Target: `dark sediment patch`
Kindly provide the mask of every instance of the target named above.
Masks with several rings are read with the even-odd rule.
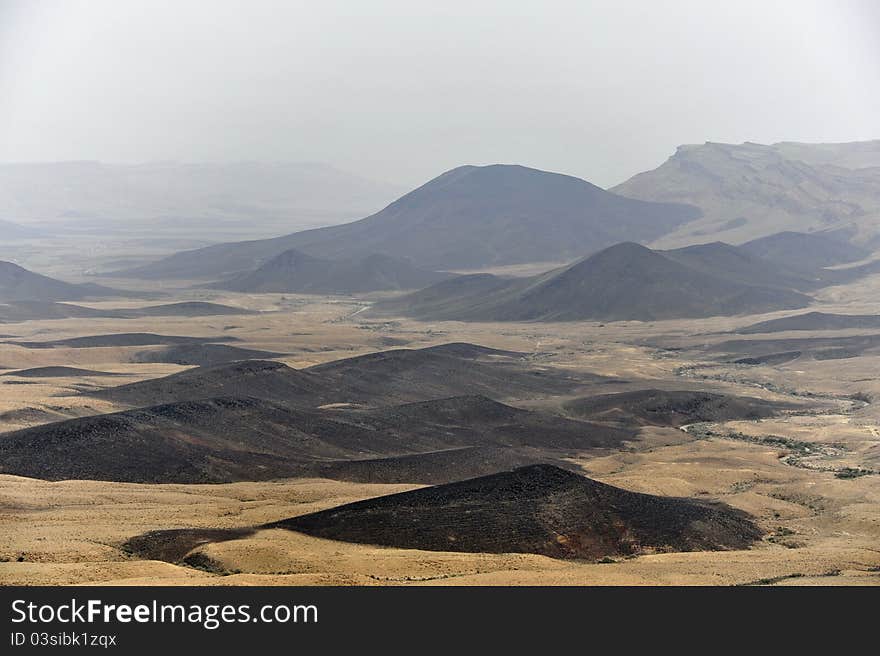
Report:
[[[830,360],[849,359],[858,357],[864,354],[864,350],[857,347],[851,348],[842,347],[842,348],[819,349],[811,352],[810,355],[816,360]]]
[[[470,343],[462,342],[452,342],[419,349],[421,352],[433,353],[465,359],[477,360],[487,358],[523,358],[526,354],[522,352],[498,349]]]
[[[215,342],[226,342],[239,341],[238,339],[230,336],[209,337],[198,337],[167,335],[160,335],[149,333],[121,333],[113,334],[88,336],[48,341],[17,341],[8,343],[31,349],[43,349],[63,347],[74,348],[119,347],[161,345],[196,344]]]
[[[796,360],[802,355],[800,351],[790,351],[792,352],[774,353],[757,357],[747,357],[734,360],[734,364],[751,365],[778,365],[787,363]]]
[[[793,331],[833,330],[860,329],[880,329],[880,315],[848,315],[817,312],[811,312],[803,314],[766,321],[749,325],[734,331],[740,334],[754,334]]]
[[[146,560],[159,560],[172,563],[183,562],[188,553],[197,547],[207,544],[234,540],[248,537],[257,531],[253,528],[217,529],[206,529],[188,528],[184,529],[154,530],[131,538],[122,545],[122,550],[129,555]]]
[[[817,359],[836,359],[842,357],[853,357],[880,349],[880,334],[851,336],[768,339],[747,339],[729,340],[710,346],[707,350],[718,353],[723,353],[730,357],[739,355],[753,358],[757,358],[779,353],[798,351],[803,355],[810,355]]]

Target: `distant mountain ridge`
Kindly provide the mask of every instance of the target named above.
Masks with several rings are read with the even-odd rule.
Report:
[[[94,297],[119,296],[122,292],[94,284],[74,284],[61,281],[29,271],[20,266],[10,262],[0,261],[0,302],[21,301],[31,302],[35,301],[46,302],[71,301]]]
[[[772,260],[794,270],[805,270],[814,271],[819,268],[851,263],[866,258],[871,254],[870,250],[820,234],[806,233],[791,231],[784,231],[746,242],[741,248],[758,257]]]
[[[507,321],[646,320],[740,314],[805,307],[812,299],[777,281],[782,274],[766,261],[756,270],[752,256],[725,244],[710,244],[701,249],[695,247],[670,253],[655,251],[634,243],[620,243],[569,266],[530,278],[506,279],[486,274],[467,276],[443,282],[411,294],[376,304],[372,311],[382,314],[401,314],[432,320]],[[715,260],[726,264],[717,275],[707,263]]]
[[[224,244],[178,253],[148,265],[113,275],[143,278],[216,278],[255,270],[268,260],[292,248],[314,257],[338,260],[351,260],[377,254],[410,259],[416,267],[447,270],[541,261],[563,262],[627,239],[645,241],[659,237],[680,224],[696,219],[701,212],[692,206],[649,202],[617,196],[578,178],[514,165],[462,166],[445,173],[396,200],[381,211],[353,223],[300,232],[273,239]]]
[[[739,247],[721,242],[705,243],[661,252],[664,256],[707,275],[742,284],[785,289],[808,290],[814,288],[818,283],[813,272],[801,270],[791,270],[782,265],[776,260],[766,259],[751,252],[743,246]]]
[[[0,164],[0,216],[22,222],[33,219],[60,223],[81,219],[144,220],[163,217],[187,217],[191,219],[242,219],[269,216],[308,218],[307,225],[323,216],[331,220],[342,220],[359,216],[383,206],[400,193],[399,187],[342,171],[326,164],[311,162],[155,162],[136,164],[119,164],[91,161],[67,161],[35,163]]]

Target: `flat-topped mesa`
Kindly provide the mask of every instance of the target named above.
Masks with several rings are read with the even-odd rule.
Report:
[[[878,226],[873,218],[880,209],[880,177],[876,174],[880,163],[880,145],[876,141],[838,144],[811,144],[787,142],[767,145],[754,143],[728,144],[710,142],[680,146],[671,157],[654,169],[640,173],[612,188],[612,192],[632,198],[651,201],[684,203],[700,208],[702,216],[668,231],[652,243],[664,248],[683,246],[694,242],[695,237],[720,239],[730,243],[739,244],[776,233],[796,231],[830,236],[871,249],[877,244]]]

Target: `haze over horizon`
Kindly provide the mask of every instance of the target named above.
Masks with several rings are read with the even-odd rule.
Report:
[[[574,175],[607,188],[656,165],[683,143],[808,141],[837,142],[880,138],[876,119],[880,103],[880,5],[867,0],[758,3],[753,0],[722,7],[688,0],[654,5],[632,2],[550,3],[522,2],[447,3],[440,7],[386,0],[365,7],[353,2],[158,2],[0,0],[0,162],[95,160],[111,162],[272,160],[325,162],[368,178],[412,187],[461,164],[514,163]]]

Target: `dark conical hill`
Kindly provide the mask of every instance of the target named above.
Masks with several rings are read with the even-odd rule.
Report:
[[[288,529],[327,539],[426,550],[500,553],[505,552],[535,553],[553,557],[593,559],[655,551],[680,551],[746,549],[762,535],[746,514],[723,505],[635,493],[607,485],[554,466],[532,465],[508,472],[371,499],[278,522],[269,526]]]

